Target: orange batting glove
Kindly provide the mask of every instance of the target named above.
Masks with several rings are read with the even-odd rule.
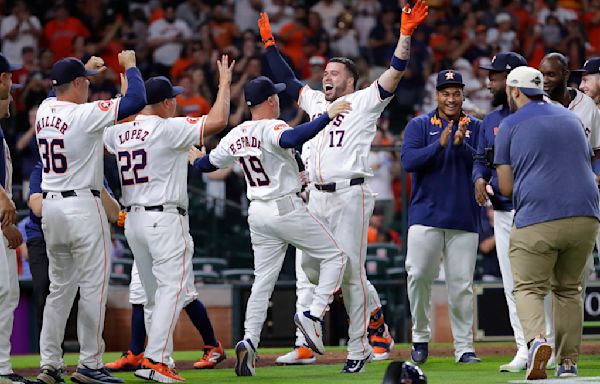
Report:
[[[125,221],[127,214],[128,213],[124,211],[120,211],[119,214],[118,220],[117,222],[117,226],[122,227],[124,227]]]
[[[275,44],[275,40],[272,33],[270,24],[268,14],[264,12],[261,12],[259,17],[258,24],[262,41],[265,47],[265,48]]]
[[[407,36],[411,36],[414,31],[426,18],[428,14],[428,6],[424,0],[417,0],[415,4],[411,8],[408,3],[403,7],[402,11],[401,22],[401,34]]]

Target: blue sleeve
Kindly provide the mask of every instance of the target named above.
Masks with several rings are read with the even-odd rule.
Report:
[[[126,95],[121,98],[118,109],[118,115],[117,119],[120,120],[137,113],[145,107],[147,102],[145,86],[139,68],[133,67],[126,70],[126,73],[128,84]]]
[[[303,85],[296,77],[293,71],[281,55],[277,47],[273,45],[266,48],[266,55],[267,61],[275,78],[275,82],[282,82],[286,84],[286,93],[295,100],[298,100],[300,95],[300,91]]]
[[[30,175],[29,195],[36,193],[42,193],[41,182],[42,184],[42,163],[40,160],[34,167]]]
[[[600,175],[600,159],[593,159],[592,162],[592,168],[594,172],[596,175]]]
[[[404,139],[401,149],[401,162],[404,169],[409,172],[417,172],[427,167],[435,158],[438,153],[445,148],[436,140],[427,146],[423,139],[423,126],[413,119],[408,124],[405,130]]]
[[[193,167],[201,172],[206,173],[216,171],[218,168],[211,164],[209,159],[209,155],[206,155],[201,158],[196,159],[194,162]]]
[[[386,90],[378,83],[378,87],[380,96],[382,100],[384,100],[394,95],[395,94]]]
[[[103,184],[107,191],[111,197],[115,198],[115,196],[113,192],[108,183],[108,181],[105,176],[103,179]]]
[[[511,165],[510,156],[510,141],[509,128],[503,121],[499,127],[498,133],[495,139],[495,149],[494,164],[501,165],[506,164]]]
[[[49,98],[52,97],[56,97],[56,92],[54,88],[51,88],[47,97]]]
[[[485,158],[485,149],[487,146],[486,129],[487,125],[485,123],[485,119],[480,126],[479,131],[479,135],[478,139],[476,157],[474,162],[472,176],[472,180],[474,183],[477,179],[482,178],[487,181],[489,181],[491,177],[491,170],[487,166]]]
[[[315,120],[299,125],[292,129],[289,129],[283,132],[279,140],[279,145],[283,148],[293,148],[298,147],[318,134],[321,130],[327,126],[331,120],[326,112],[324,113]]]

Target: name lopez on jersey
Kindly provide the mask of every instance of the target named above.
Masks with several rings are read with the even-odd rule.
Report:
[[[149,134],[149,131],[144,130],[140,129],[132,129],[119,134],[118,136],[120,141],[120,144],[124,144],[126,141],[133,140],[139,140],[143,142],[144,142],[146,138]]]
[[[232,154],[234,154],[239,150],[246,147],[251,147],[260,149],[261,145],[261,142],[256,137],[252,137],[245,136],[238,138],[234,143],[230,144],[229,149],[230,149]]]
[[[53,115],[44,117],[37,121],[36,128],[36,132],[39,133],[42,129],[47,128],[54,128],[64,135],[66,130],[69,128],[68,124],[59,117]]]

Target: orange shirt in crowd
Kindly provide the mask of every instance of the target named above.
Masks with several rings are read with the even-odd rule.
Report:
[[[600,10],[591,10],[593,11],[586,12],[583,17],[583,22],[587,32],[588,40],[594,50],[594,55],[600,55]],[[594,24],[594,20],[596,21]]]
[[[172,80],[176,82],[186,69],[193,64],[193,60],[189,58],[184,58],[180,57],[173,65],[171,68],[170,72],[170,76]]]
[[[210,28],[213,38],[214,42],[218,48],[222,50],[229,46],[233,44],[233,39],[237,32],[237,28],[235,24],[230,21],[226,21],[222,22],[210,21]]]
[[[176,98],[177,103],[182,112],[185,116],[194,117],[199,117],[205,115],[209,113],[211,108],[210,103],[203,97],[199,95],[194,96],[187,98],[182,95],[178,95]]]
[[[282,48],[283,52],[291,59],[296,69],[303,69],[307,63],[306,62],[306,58],[304,54],[304,44],[309,34],[309,30],[303,26],[293,21],[282,26],[279,33],[284,44]]]
[[[44,28],[43,34],[47,45],[53,53],[55,62],[56,61],[69,56],[73,54],[73,41],[76,36],[82,36],[86,38],[90,36],[90,32],[78,18],[70,17],[63,21],[52,20],[47,23]]]

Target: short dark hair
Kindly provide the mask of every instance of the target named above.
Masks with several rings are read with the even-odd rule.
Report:
[[[553,60],[557,61],[560,65],[561,69],[565,71],[569,69],[569,63],[568,58],[564,55],[558,52],[554,52],[548,54],[544,56],[543,60]]]
[[[348,58],[344,57],[334,57],[329,60],[330,63],[335,62],[343,64],[350,73],[352,74],[353,78],[353,85],[355,89],[359,78],[359,74],[356,65],[354,61]]]

